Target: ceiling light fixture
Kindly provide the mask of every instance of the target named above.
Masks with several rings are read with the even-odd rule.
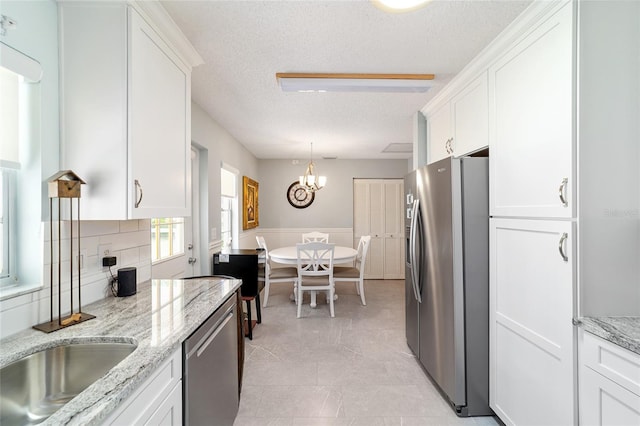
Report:
[[[312,157],[313,155],[313,145],[311,142],[311,148],[310,161],[305,171],[304,176],[299,176],[299,181],[300,185],[304,186],[308,192],[315,192],[321,189],[325,186],[326,182],[326,176],[317,176],[315,173],[315,169]]]
[[[432,74],[374,74],[352,73],[276,73],[276,78],[282,90],[286,92],[386,92],[413,93],[420,93],[428,91],[432,85],[432,80],[436,77]]]
[[[376,6],[386,11],[395,12],[406,12],[414,10],[419,8],[423,6],[432,0],[371,0]]]

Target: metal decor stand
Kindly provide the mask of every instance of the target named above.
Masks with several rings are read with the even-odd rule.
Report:
[[[50,321],[33,326],[32,328],[48,333],[86,321],[95,318],[94,314],[82,313],[81,298],[81,265],[80,242],[80,188],[85,182],[69,169],[57,173],[48,180],[49,195],[50,201],[49,205],[50,219],[50,250],[51,254],[50,281]],[[70,291],[70,315],[64,318],[62,316],[62,296],[61,279],[62,275],[61,236],[61,198],[69,198],[70,224],[70,267],[69,271]],[[57,254],[58,309],[58,316],[54,319],[54,294],[53,290],[54,282],[54,240],[53,201],[54,197],[58,199],[57,232],[58,247]],[[78,311],[74,313],[74,300],[73,296],[74,240],[73,198],[77,198],[77,261],[78,283]]]

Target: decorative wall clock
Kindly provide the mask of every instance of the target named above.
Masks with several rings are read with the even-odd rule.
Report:
[[[314,192],[307,191],[307,189],[297,181],[291,184],[288,188],[287,193],[287,199],[292,206],[300,209],[305,208],[312,204],[314,200],[315,196]]]

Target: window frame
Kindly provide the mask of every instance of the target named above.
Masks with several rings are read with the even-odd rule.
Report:
[[[184,247],[185,219],[182,217],[164,217],[162,218],[152,218],[150,224],[151,231],[150,232],[151,259],[152,265],[161,262],[179,257],[185,255]],[[168,254],[163,256],[162,243],[162,238],[160,236],[162,232],[161,227],[168,227],[168,237],[167,242],[169,247]],[[181,251],[174,251],[176,247]]]
[[[238,200],[239,170],[223,162],[221,165],[220,175],[221,179],[220,216],[220,237],[222,249],[229,249],[233,248],[238,238],[239,219],[238,218]],[[228,244],[226,244],[223,235],[223,219],[225,211],[229,211],[228,217],[229,227],[229,231],[225,231],[224,234],[230,234],[230,238]],[[231,191],[225,192],[225,189],[223,173],[226,173],[233,177],[233,185],[231,185]],[[224,200],[228,200],[229,209],[223,209]]]

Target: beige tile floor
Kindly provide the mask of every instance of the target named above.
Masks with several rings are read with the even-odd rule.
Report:
[[[493,417],[458,418],[436,390],[422,370],[406,344],[404,328],[404,281],[374,280],[365,282],[367,306],[362,306],[353,285],[341,282],[336,289],[340,297],[335,306],[336,318],[330,318],[328,306],[323,295],[319,295],[317,309],[311,309],[307,303],[303,308],[302,318],[297,319],[295,304],[289,300],[290,284],[274,284],[269,299],[269,306],[262,309],[262,323],[254,329],[253,341],[246,340],[245,370],[239,411],[234,426],[288,425],[293,426],[345,426],[494,425],[498,424]]]

